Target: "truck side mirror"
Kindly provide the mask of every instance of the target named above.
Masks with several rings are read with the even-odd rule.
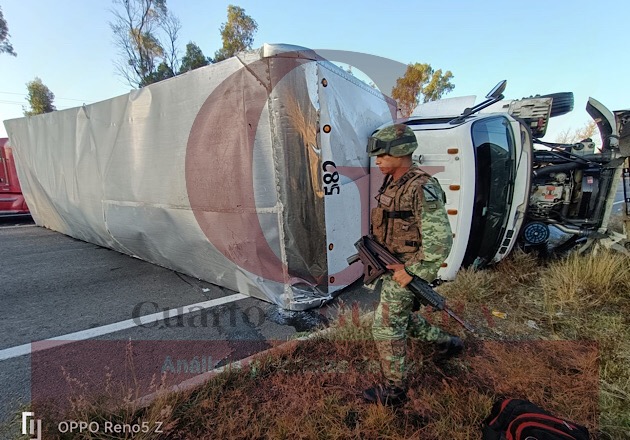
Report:
[[[486,96],[486,100],[470,108],[466,108],[461,115],[454,119],[448,122],[451,124],[457,124],[463,122],[465,118],[503,99],[503,95],[502,94],[505,89],[507,84],[507,80],[501,80]]]
[[[486,96],[487,99],[499,100],[502,99],[502,94],[505,90],[507,85],[507,81],[502,79]]]

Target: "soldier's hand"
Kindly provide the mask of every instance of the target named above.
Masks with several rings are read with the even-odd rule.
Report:
[[[413,279],[413,277],[407,273],[403,264],[393,264],[385,266],[389,269],[394,271],[392,278],[402,287],[406,287]]]

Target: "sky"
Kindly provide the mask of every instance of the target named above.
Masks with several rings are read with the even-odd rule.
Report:
[[[575,110],[568,115],[552,119],[545,139],[553,141],[560,132],[583,127],[590,119],[584,108],[590,95],[612,110],[630,108],[630,86],[622,80],[630,71],[630,60],[626,48],[630,3],[626,0],[533,0],[523,1],[495,0],[403,1],[397,2],[320,0],[316,2],[256,0],[167,0],[167,7],[182,21],[179,42],[183,54],[186,43],[193,41],[210,57],[221,45],[219,28],[227,18],[227,6],[234,3],[259,23],[253,46],[259,47],[266,43],[287,43],[311,48],[360,52],[388,58],[405,64],[415,62],[429,63],[435,69],[451,70],[455,89],[445,97],[476,95],[481,99],[500,80],[507,79],[506,98],[516,99],[533,95],[572,91],[575,96]],[[111,0],[0,0],[0,6],[9,27],[10,39],[18,57],[0,54],[0,121],[21,117],[26,105],[27,83],[38,76],[53,93],[57,110],[91,103],[128,93],[132,88],[116,71],[114,64],[118,57],[109,23],[113,18]],[[7,137],[4,125],[0,124],[0,137]]]

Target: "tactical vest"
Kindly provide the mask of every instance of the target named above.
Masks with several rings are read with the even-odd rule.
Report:
[[[396,182],[392,182],[392,177],[388,175],[385,180],[376,198],[378,202],[378,207],[371,210],[371,233],[378,242],[386,246],[389,250],[404,262],[413,255],[420,253],[419,258],[423,259],[422,246],[422,226],[420,218],[416,218],[413,212],[413,199],[409,197],[402,197],[415,185],[423,185],[433,180],[431,176],[417,167],[413,167]],[[439,190],[439,194],[435,194],[434,201],[443,194],[438,184],[431,182],[433,188]],[[427,199],[427,190],[418,187],[418,196]]]

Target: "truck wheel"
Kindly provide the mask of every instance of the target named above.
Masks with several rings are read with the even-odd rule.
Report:
[[[553,117],[563,115],[573,110],[574,106],[574,97],[573,92],[562,92],[558,93],[543,95],[539,97],[546,98],[553,98],[551,109],[550,117]]]

